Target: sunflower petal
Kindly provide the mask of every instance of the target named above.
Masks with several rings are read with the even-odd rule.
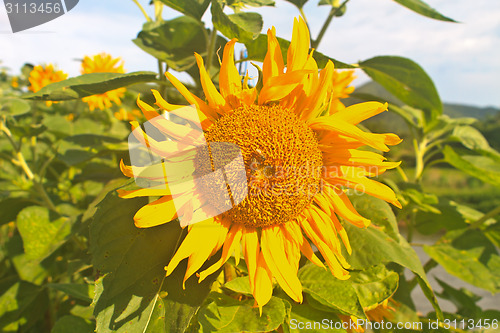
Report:
[[[262,228],[261,239],[261,248],[265,261],[275,278],[286,293],[293,299],[298,302],[302,302],[303,298],[302,293],[302,287],[300,281],[298,280],[297,273],[294,268],[290,266],[285,254],[283,240],[279,227],[275,226]]]

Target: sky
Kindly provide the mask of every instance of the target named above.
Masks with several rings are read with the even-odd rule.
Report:
[[[344,62],[353,63],[379,55],[396,55],[410,58],[422,66],[434,81],[443,101],[471,105],[500,107],[500,0],[425,0],[428,4],[446,16],[453,18],[461,23],[449,23],[430,19],[419,15],[390,0],[350,0],[345,16],[333,20],[319,47],[319,51]],[[16,74],[26,61],[33,64],[54,63],[73,77],[79,74],[79,60],[85,55],[90,55],[105,51],[124,60],[126,71],[157,70],[157,63],[153,57],[145,53],[132,43],[144,22],[144,18],[132,0],[80,0],[79,4],[65,15],[43,25],[15,34],[11,32],[5,8],[0,6],[0,66],[8,67],[11,74]],[[276,0],[276,8],[250,8],[246,10],[260,12],[264,19],[264,31],[275,25],[278,37],[291,38],[293,17],[298,16],[298,10],[291,4],[283,0]],[[318,0],[310,0],[304,8],[313,38],[317,35],[328,13],[328,7],[317,6]],[[164,19],[171,19],[181,14],[172,10],[164,10]],[[367,77],[359,71],[354,86],[367,82]],[[152,10],[148,0],[138,0],[152,16]],[[203,19],[210,24],[209,10]]]

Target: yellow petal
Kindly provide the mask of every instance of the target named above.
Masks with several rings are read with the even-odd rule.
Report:
[[[212,119],[218,119],[218,115],[216,111],[210,107],[203,101],[199,98],[191,93],[177,78],[170,73],[166,71],[165,75],[174,86],[179,92],[190,104],[194,105],[202,112],[208,117]]]
[[[334,119],[332,114],[332,116],[327,116],[314,119],[310,124],[310,128],[316,131],[332,131],[345,136],[353,138],[357,140],[366,145],[373,147],[382,151],[389,151],[389,149],[385,143],[385,137],[381,137],[380,134],[367,133],[356,127],[356,126],[339,119]]]
[[[258,103],[262,105],[275,100],[279,100],[283,98],[292,92],[303,79],[305,75],[306,75],[312,72],[309,70],[296,70],[298,71],[288,72],[279,76],[271,77],[266,85],[261,89],[258,99]]]
[[[209,103],[209,106],[213,108],[220,109],[225,111],[229,111],[230,109],[222,95],[218,92],[204,66],[203,59],[199,54],[195,53],[195,55],[199,69],[200,76],[200,80],[202,85],[205,96]]]
[[[243,241],[243,245],[245,260],[248,269],[250,284],[253,294],[255,283],[254,285],[256,271],[257,267],[257,261],[260,252],[259,248],[259,244],[258,237],[256,229],[247,227],[244,228],[242,237]]]
[[[348,197],[342,190],[331,187],[330,190],[325,193],[326,198],[330,200],[334,208],[335,213],[358,227],[365,227],[369,225],[371,221],[361,216],[355,209],[350,201]]]
[[[255,286],[253,289],[253,294],[256,302],[259,308],[260,314],[262,314],[262,306],[268,303],[272,296],[273,287],[272,282],[272,273],[267,264],[262,253],[259,254],[256,267],[255,280]]]
[[[180,262],[182,260],[189,257],[188,266],[183,281],[183,288],[186,280],[200,268],[213,252],[216,245],[221,244],[220,239],[224,239],[228,231],[228,226],[218,222],[213,219],[209,219],[192,225],[187,235],[166,268],[166,274],[167,276],[171,274]]]
[[[268,44],[268,50],[265,57],[263,64],[263,72],[262,70],[263,77],[263,81],[264,85],[269,85],[269,79],[272,77],[278,76],[283,74],[284,64],[280,46],[278,41],[275,35],[275,28],[267,30]]]
[[[300,17],[299,19],[295,18],[293,28],[292,39],[288,50],[287,59],[287,71],[292,71],[302,69],[306,63],[309,51],[310,39],[309,31],[306,24],[304,20]]]
[[[293,299],[298,302],[302,302],[303,298],[302,293],[302,286],[297,276],[297,272],[290,266],[285,254],[283,241],[279,227],[275,226],[262,228],[261,232],[261,247],[264,258],[273,275],[286,293]]]
[[[220,268],[229,258],[235,249],[240,247],[240,242],[242,235],[242,230],[243,228],[241,224],[233,224],[224,243],[222,254],[221,258],[214,264],[205,270],[200,273],[199,278],[199,282],[203,281],[207,277],[212,274]]]
[[[332,117],[343,120],[349,123],[356,125],[362,121],[372,117],[378,114],[388,110],[388,103],[383,104],[378,102],[367,102],[355,104],[333,114]]]
[[[157,200],[144,206],[135,214],[134,219],[135,225],[139,228],[147,228],[152,227],[166,223],[171,221],[177,218],[177,211],[171,196],[165,196]]]
[[[231,95],[236,95],[240,92],[242,88],[241,79],[240,75],[235,65],[234,60],[234,45],[237,41],[237,39],[233,39],[225,45],[223,54],[223,58],[220,71],[219,78],[219,83],[220,91],[223,97],[226,98]]]

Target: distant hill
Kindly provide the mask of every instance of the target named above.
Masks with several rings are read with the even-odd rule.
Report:
[[[500,109],[492,107],[479,107],[467,105],[451,103],[443,103],[443,113],[453,118],[464,117],[471,117],[479,120],[483,120],[489,116],[494,116],[500,112]],[[398,105],[402,105],[403,103],[392,95],[380,85],[377,83],[372,81],[356,88],[355,93],[365,94],[369,94],[381,97],[385,101]],[[356,99],[349,98],[345,100],[345,104],[348,105],[361,102]]]

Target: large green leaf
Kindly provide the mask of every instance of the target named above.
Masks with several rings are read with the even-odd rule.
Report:
[[[94,286],[88,284],[66,283],[50,283],[45,286],[60,291],[68,295],[85,302],[91,303],[94,296]]]
[[[0,289],[3,293],[0,297],[0,328],[1,332],[27,332],[39,319],[43,317],[48,306],[49,302],[46,290],[40,287],[24,281],[20,281],[13,284],[8,285],[8,281],[4,280],[0,282]]]
[[[498,152],[490,146],[487,140],[480,131],[475,128],[471,126],[458,126],[454,128],[450,138],[451,139],[461,142],[467,148],[475,151],[486,156],[496,159],[500,161],[500,153]]]
[[[47,85],[37,92],[23,96],[25,99],[38,100],[45,100],[57,101],[78,99],[96,94],[101,94],[111,90],[142,82],[150,82],[155,80],[157,74],[153,72],[133,72],[128,74],[114,73],[95,73],[85,74]]]
[[[500,162],[484,156],[479,156],[469,155],[461,156],[454,151],[450,146],[446,146],[443,150],[444,157],[447,162],[456,168],[464,172],[485,182],[492,184],[496,186],[500,186]]]
[[[237,9],[247,6],[257,7],[268,6],[274,6],[276,1],[272,0],[226,0],[226,4],[231,7]]]
[[[248,60],[251,60],[263,62],[267,51],[267,34],[260,34],[259,37],[254,40],[246,42],[245,45],[247,49],[248,56]],[[317,63],[319,68],[324,68],[328,61],[332,61],[337,69],[341,69],[350,68],[354,68],[354,66],[344,63],[329,57],[319,52],[316,51],[312,54]],[[287,57],[287,51],[290,45],[290,41],[277,37],[281,50],[284,62],[286,65]]]
[[[410,106],[424,111],[425,116],[428,121],[432,120],[442,113],[442,104],[438,93],[432,80],[420,66],[411,60],[403,57],[393,56],[379,56],[360,62],[359,65],[371,78],[380,84],[392,94],[399,99]]]
[[[359,195],[353,194],[348,196],[355,209],[362,214],[365,212],[369,212],[369,217],[371,221],[387,234],[397,241],[399,238],[399,232],[396,218],[389,204],[382,200],[366,194]]]
[[[300,10],[305,4],[305,2],[306,4],[308,0],[285,0],[293,4],[299,8]]]
[[[331,272],[312,264],[307,264],[299,270],[299,278],[304,288],[304,292],[308,294],[316,301],[324,307],[350,314],[360,318],[365,318],[364,309],[376,306],[393,295],[397,288],[399,277],[397,273],[388,271],[384,266],[373,267],[362,271],[353,271],[349,280],[339,280],[332,276]]]
[[[323,311],[317,309],[308,304],[302,304],[292,303],[292,308],[290,314],[290,320],[286,325],[290,332],[295,333],[301,332],[322,333],[326,331],[331,332],[345,333],[347,331],[341,328],[337,329],[336,327],[341,327],[341,320],[331,312]],[[322,325],[314,324],[316,323],[320,323]]]
[[[148,22],[144,25],[142,30],[133,41],[138,46],[143,50],[160,60],[165,62],[173,69],[177,71],[183,71],[191,67],[195,62],[194,52],[201,53],[205,52],[206,48],[206,39],[203,25],[197,20],[188,16],[182,16],[168,21],[156,22]]]
[[[28,112],[31,108],[30,104],[26,101],[23,100],[19,98],[11,97],[3,97],[1,98],[0,99],[0,111],[4,111],[8,113],[6,114],[13,115],[20,115]]]
[[[133,217],[136,211],[148,202],[145,198],[127,199],[118,198],[116,192],[112,190],[98,206],[90,228],[91,244],[90,249],[93,255],[93,263],[101,276],[96,282],[95,311],[97,322],[97,332],[183,332],[208,293],[210,285],[217,274],[213,275],[199,284],[195,275],[186,281],[186,289],[182,289],[182,281],[186,267],[186,261],[182,262],[172,275],[166,278],[164,269],[173,255],[176,245],[181,239],[181,229],[177,220],[151,229],[139,229],[134,226]]]
[[[190,16],[196,18],[194,19],[200,20],[203,15],[210,4],[210,0],[160,0],[166,5],[182,13]]]
[[[416,216],[416,226],[418,231],[423,234],[428,235],[434,234],[443,229],[449,230],[461,229],[465,228],[471,223],[477,220],[483,216],[483,213],[472,208],[443,198],[439,198],[439,202],[436,206],[440,213],[430,212],[425,212],[419,211]]]
[[[69,332],[76,333],[90,333],[94,331],[95,327],[89,322],[82,318],[75,316],[68,315],[62,317],[57,320],[51,332],[52,333],[65,333]]]
[[[241,42],[244,43],[251,41],[258,37],[263,25],[263,21],[260,14],[251,12],[243,12],[230,15],[226,15],[223,11],[218,1],[216,0],[212,0],[211,12],[212,14],[212,21],[216,29],[229,39],[236,38]]]
[[[218,332],[222,333],[245,332],[268,332],[277,329],[284,321],[286,312],[285,301],[277,297],[271,297],[270,301],[262,308],[262,316],[257,307],[253,307],[254,299],[240,301],[220,293],[212,293],[209,297],[213,300],[201,308],[198,314],[198,320],[201,326],[201,332]]]
[[[420,0],[394,0],[394,1],[415,12],[424,16],[434,19],[444,21],[452,22],[456,22],[456,21],[441,14],[431,7],[426,3]]]
[[[353,252],[351,256],[346,254],[346,258],[353,268],[362,270],[376,265],[394,262],[409,269],[416,274],[419,283],[424,293],[431,303],[440,317],[442,319],[442,314],[419,258],[413,249],[402,236],[398,234],[398,238],[394,239],[377,227],[372,226],[362,229],[354,226],[349,223],[344,223],[351,244],[353,247]],[[380,211],[375,211],[368,205],[358,205],[356,208],[361,215],[372,220],[375,223],[380,220]],[[387,214],[393,215],[392,211],[386,211]],[[395,217],[388,216],[387,219],[390,220]],[[387,203],[379,203],[382,205]]]
[[[424,250],[428,255],[445,268],[447,272],[471,284],[489,291],[495,293],[500,291],[500,257],[495,247],[481,231],[465,228],[465,229],[450,231],[437,244],[430,246],[424,246]]]
[[[69,218],[52,215],[47,208],[38,206],[32,206],[23,209],[17,216],[17,227],[23,240],[24,248],[28,258],[40,260],[48,256],[62,244],[71,231],[71,222]]]
[[[0,201],[0,225],[11,222],[16,220],[17,215],[20,211],[26,207],[34,204],[33,202],[23,198],[7,198]]]

